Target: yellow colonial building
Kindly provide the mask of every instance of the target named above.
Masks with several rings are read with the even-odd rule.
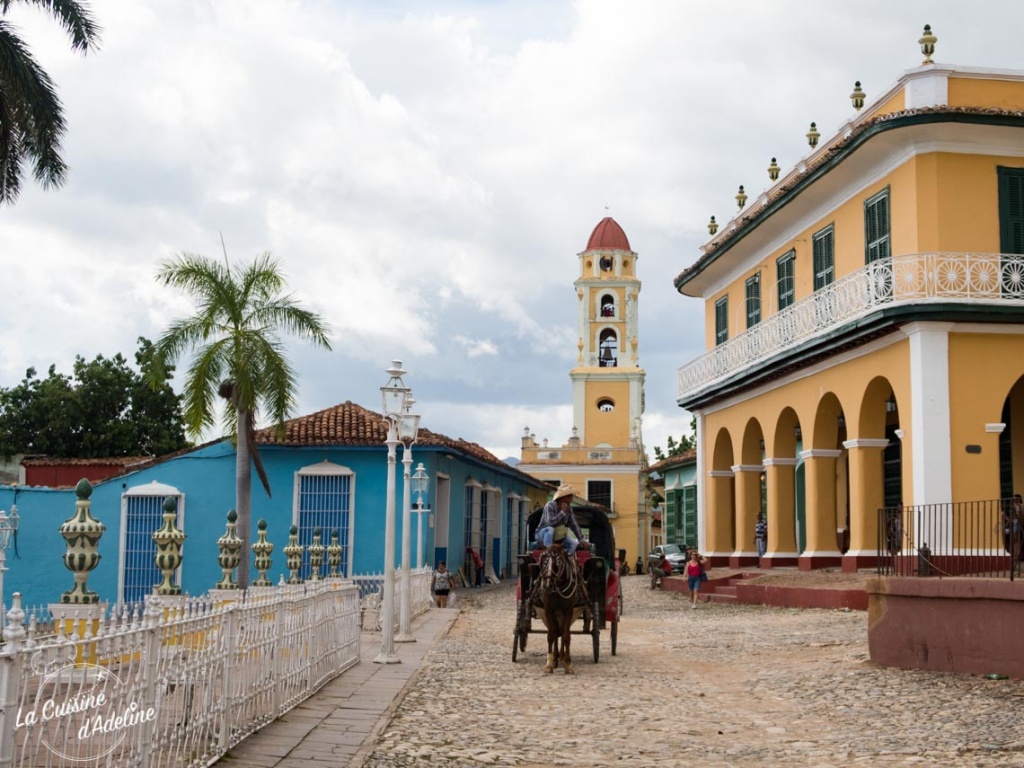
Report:
[[[719,228],[713,218],[700,258],[673,281],[681,294],[701,298],[705,303],[706,353],[680,368],[678,403],[698,416],[699,545],[718,562],[739,566],[758,562],[754,539],[756,514],[766,510],[769,535],[764,567],[796,564],[805,569],[841,564],[847,571],[876,562],[879,508],[1003,499],[1024,489],[1024,203],[1024,72],[941,65],[930,60],[936,40],[927,27],[920,43],[926,59],[867,106],[860,82],[852,90],[853,116],[834,136],[821,137],[813,122],[808,132],[809,154],[785,174],[771,160],[768,190],[749,205],[741,187],[736,218]]]
[[[560,446],[549,446],[546,438],[539,443],[527,428],[522,439],[520,470],[551,483],[570,483],[578,496],[611,509],[617,547],[627,551],[627,556],[646,555],[650,542],[650,518],[644,497],[641,476],[645,461],[640,425],[644,408],[644,370],[638,366],[638,300],[641,284],[636,275],[637,254],[632,251],[624,231],[612,218],[605,218],[597,225],[579,259],[579,276],[574,283],[578,300],[577,364],[569,373],[572,384],[573,422],[570,437]]]

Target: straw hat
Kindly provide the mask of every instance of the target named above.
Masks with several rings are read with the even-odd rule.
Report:
[[[554,498],[555,502],[564,497],[572,497],[574,494],[573,488],[568,484],[561,484],[555,493]]]

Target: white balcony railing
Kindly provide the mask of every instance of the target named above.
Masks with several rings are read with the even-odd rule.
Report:
[[[680,368],[678,372],[679,399],[688,398],[742,371],[870,314],[881,307],[933,301],[951,301],[979,304],[1024,305],[1024,255],[977,253],[925,253],[901,255],[867,265],[769,317],[750,329],[718,346]]]

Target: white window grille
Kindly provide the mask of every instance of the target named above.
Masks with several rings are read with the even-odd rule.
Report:
[[[175,498],[177,506],[176,526],[184,531],[184,498],[178,488],[155,482],[127,489],[122,495],[121,512],[121,532],[118,589],[118,599],[120,603],[132,603],[142,601],[162,580],[162,574],[155,564],[156,547],[151,535],[163,526],[163,503],[167,497]],[[180,585],[180,566],[175,578]]]
[[[325,461],[318,464],[302,468],[296,473],[293,523],[298,526],[299,543],[306,548],[312,543],[314,529],[321,528],[320,544],[325,547],[331,543],[331,533],[337,530],[339,534],[339,543],[342,547],[342,559],[339,572],[346,577],[351,571],[353,537],[352,524],[352,504],[355,476],[351,469]],[[304,580],[310,577],[312,569],[306,554],[299,574]],[[321,577],[327,574],[326,553],[320,571]]]

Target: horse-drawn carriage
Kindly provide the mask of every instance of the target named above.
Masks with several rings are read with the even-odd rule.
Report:
[[[547,634],[549,638],[549,665],[551,652],[550,641],[555,630],[548,626],[549,619],[544,608],[544,589],[567,592],[574,578],[581,577],[585,589],[577,590],[572,601],[571,625],[581,621],[579,629],[565,628],[565,658],[568,659],[568,634],[579,634],[592,636],[594,663],[600,659],[600,631],[610,627],[611,654],[616,655],[619,618],[622,613],[622,596],[619,565],[612,527],[605,512],[597,506],[583,505],[572,509],[589,545],[589,550],[577,549],[574,556],[580,568],[559,573],[557,558],[547,558],[544,548],[533,549],[519,556],[521,567],[516,596],[517,605],[512,657],[515,662],[519,652],[525,651],[529,633]],[[537,509],[528,518],[529,542],[534,540],[542,509]],[[566,665],[566,671],[571,673],[571,660]],[[534,620],[543,624],[534,629]]]

